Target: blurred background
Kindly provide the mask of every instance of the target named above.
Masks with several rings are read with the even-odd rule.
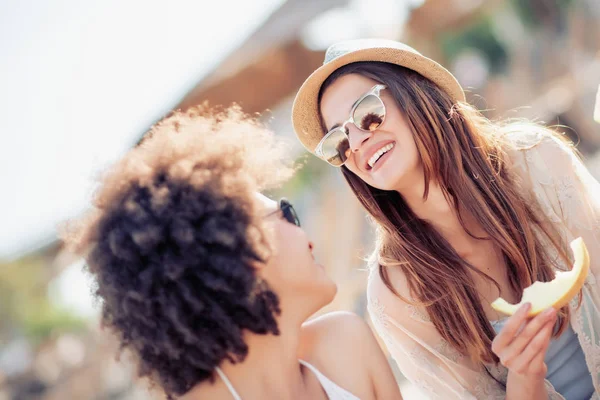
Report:
[[[325,47],[338,40],[363,37],[401,39],[449,68],[468,91],[468,99],[492,118],[525,117],[569,127],[567,133],[577,142],[592,173],[600,177],[600,126],[593,122],[594,100],[600,80],[600,1],[596,0],[210,0],[105,0],[101,2],[72,0],[4,0],[0,2],[0,114],[3,123],[0,158],[0,399],[142,399],[162,397],[134,380],[132,365],[126,360],[115,360],[117,346],[109,335],[100,329],[88,278],[81,272],[82,262],[64,251],[56,235],[57,224],[85,210],[92,192],[94,175],[137,143],[148,128],[170,110],[209,101],[210,105],[239,103],[247,113],[259,112],[278,134],[293,139],[290,115],[292,98],[304,79],[322,63]],[[299,144],[294,152],[305,166],[281,192],[296,204],[304,225],[317,244],[317,255],[339,284],[339,295],[328,310],[347,309],[366,316],[364,256],[369,252],[374,233],[337,170],[307,155]],[[423,399],[398,375],[406,399]]]

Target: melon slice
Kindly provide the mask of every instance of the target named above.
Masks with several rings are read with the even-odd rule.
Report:
[[[521,305],[527,302],[532,303],[528,316],[532,317],[538,314],[542,311],[550,307],[558,309],[564,306],[580,291],[589,272],[589,254],[582,238],[578,238],[572,241],[570,245],[574,256],[574,264],[572,270],[568,271],[558,271],[554,280],[547,282],[535,282],[530,286],[524,289],[521,301],[517,304],[511,304],[499,296],[491,305],[493,309],[507,315],[512,315],[519,309]]]

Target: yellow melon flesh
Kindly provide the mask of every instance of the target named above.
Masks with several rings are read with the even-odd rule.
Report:
[[[512,315],[519,309],[521,305],[527,302],[532,303],[528,316],[532,317],[538,314],[542,311],[550,307],[558,309],[564,306],[581,290],[589,271],[589,255],[585,244],[580,237],[572,241],[570,245],[574,256],[574,264],[571,271],[564,272],[560,271],[556,273],[555,279],[549,282],[535,282],[530,286],[524,289],[521,301],[517,304],[511,304],[499,296],[491,305],[493,309],[507,315]]]

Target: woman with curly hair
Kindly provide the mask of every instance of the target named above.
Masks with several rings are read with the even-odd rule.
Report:
[[[534,122],[491,122],[466,103],[462,87],[447,69],[406,45],[394,41],[366,39],[341,42],[329,47],[323,64],[303,84],[292,107],[295,133],[308,150],[338,169],[378,227],[368,286],[369,311],[375,326],[404,375],[433,399],[551,399],[586,400],[600,395],[600,289],[595,280],[600,276],[600,188],[565,137]],[[497,313],[490,305],[499,296],[517,304],[525,288],[537,281],[551,281],[558,271],[571,269],[568,244],[578,236],[584,239],[590,254],[590,272],[579,297],[559,310],[550,309],[530,319],[527,304],[509,319]]]
[[[86,257],[88,269],[97,282],[97,295],[102,303],[102,322],[117,334],[123,349],[130,350],[139,362],[139,375],[159,384],[169,398],[201,399],[402,399],[385,357],[366,324],[352,313],[334,313],[306,322],[309,317],[333,300],[337,288],[312,255],[313,245],[307,237],[290,202],[283,200],[277,202],[257,193],[280,184],[294,173],[283,147],[270,132],[235,108],[214,116],[197,109],[167,117],[150,131],[146,138],[103,175],[91,212],[71,225],[65,240]]]

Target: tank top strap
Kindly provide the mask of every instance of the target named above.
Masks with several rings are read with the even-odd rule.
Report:
[[[303,360],[299,360],[300,363],[314,373],[327,395],[330,400],[361,400],[351,393],[341,387],[321,373],[318,369],[309,363]]]
[[[223,371],[218,367],[216,367],[216,371],[221,379],[225,384],[229,391],[233,397],[234,400],[242,400],[241,398]]]
[[[356,396],[342,388],[321,373],[316,367],[305,361],[299,359],[299,363],[310,370],[316,377],[330,400],[360,400]],[[230,381],[222,370],[218,367],[216,367],[216,372],[225,384],[232,396],[234,400],[241,400],[240,396],[235,389]]]

